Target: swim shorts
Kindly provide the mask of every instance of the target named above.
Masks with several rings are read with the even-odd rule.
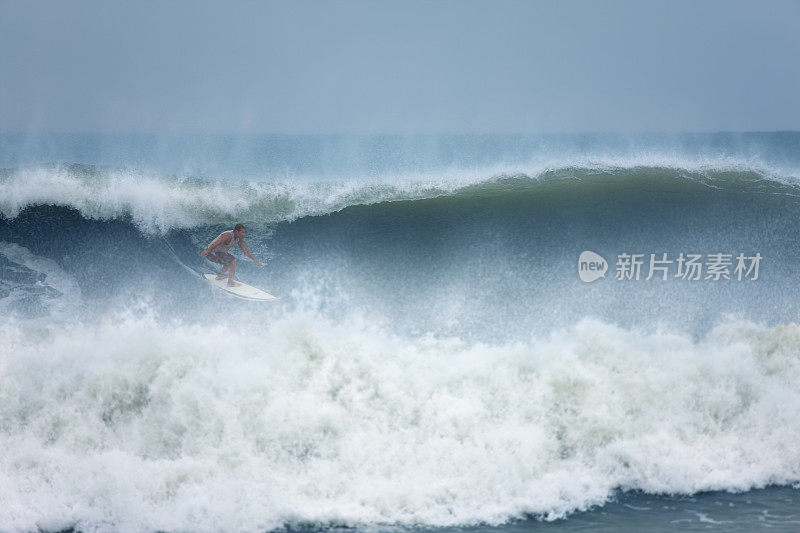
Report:
[[[224,266],[228,266],[235,258],[232,254],[225,252],[211,252],[206,257],[213,262],[220,264]]]

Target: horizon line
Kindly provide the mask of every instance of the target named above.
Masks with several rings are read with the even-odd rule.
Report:
[[[83,130],[0,131],[0,135],[18,135],[25,136],[48,135],[79,135],[164,136],[243,136],[306,137],[387,137],[467,137],[490,136],[563,136],[586,135],[696,135],[731,134],[759,134],[800,133],[800,129],[786,129],[766,130],[762,129],[746,130],[647,130],[630,131],[593,130],[554,132],[466,132],[462,133],[446,132],[385,132],[381,133],[369,132],[226,132],[124,131]]]

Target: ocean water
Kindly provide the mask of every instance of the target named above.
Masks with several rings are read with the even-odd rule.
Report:
[[[0,531],[253,531],[290,530],[418,531],[751,530],[798,531],[800,523],[800,133],[656,135],[277,137],[102,135],[0,135]],[[246,243],[266,267],[258,268],[240,253],[237,278],[282,297],[268,304],[237,300],[212,287],[195,274],[215,269],[198,254],[219,233],[240,222],[247,226]],[[606,262],[602,278],[583,282],[578,258],[588,250]],[[687,271],[691,256],[700,271]]]

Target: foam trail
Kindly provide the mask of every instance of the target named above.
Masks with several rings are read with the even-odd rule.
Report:
[[[99,324],[48,328],[6,320],[0,328],[7,347],[0,357],[0,530],[71,527],[85,531],[132,530],[261,531],[286,524],[351,525],[442,525],[497,524],[530,512],[552,518],[605,501],[615,488],[677,493],[716,489],[739,490],[800,480],[800,327],[795,324],[766,328],[745,321],[722,324],[698,340],[671,332],[639,333],[588,320],[544,338],[504,345],[468,344],[457,338],[401,338],[356,317],[336,324],[316,315],[297,313],[260,328],[205,327],[157,321],[145,312],[115,317]]]
[[[43,304],[50,319],[66,318],[81,306],[82,299],[81,290],[77,283],[52,260],[34,255],[26,248],[17,244],[0,241],[0,254],[8,263],[4,270],[8,269],[0,280],[0,286],[3,290],[0,300],[0,312],[7,314],[14,313],[17,306],[31,308],[31,298]],[[22,281],[6,274],[15,270],[22,270],[28,272]]]

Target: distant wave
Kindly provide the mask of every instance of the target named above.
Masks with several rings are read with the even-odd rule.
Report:
[[[470,171],[452,171],[426,175],[408,175],[334,181],[296,180],[292,181],[218,180],[190,177],[149,175],[135,170],[106,168],[87,165],[59,165],[0,170],[0,215],[11,219],[28,207],[39,205],[57,205],[77,209],[85,218],[105,220],[127,217],[146,233],[162,234],[174,229],[239,221],[271,223],[336,212],[350,206],[376,204],[384,202],[425,199],[443,196],[491,193],[544,183],[552,184],[567,189],[578,186],[581,182],[613,176],[627,180],[674,180],[720,188],[743,187],[756,192],[796,194],[798,179],[793,173],[779,172],[759,165],[737,160],[683,161],[660,157],[596,160],[547,165],[532,169],[495,168]]]

